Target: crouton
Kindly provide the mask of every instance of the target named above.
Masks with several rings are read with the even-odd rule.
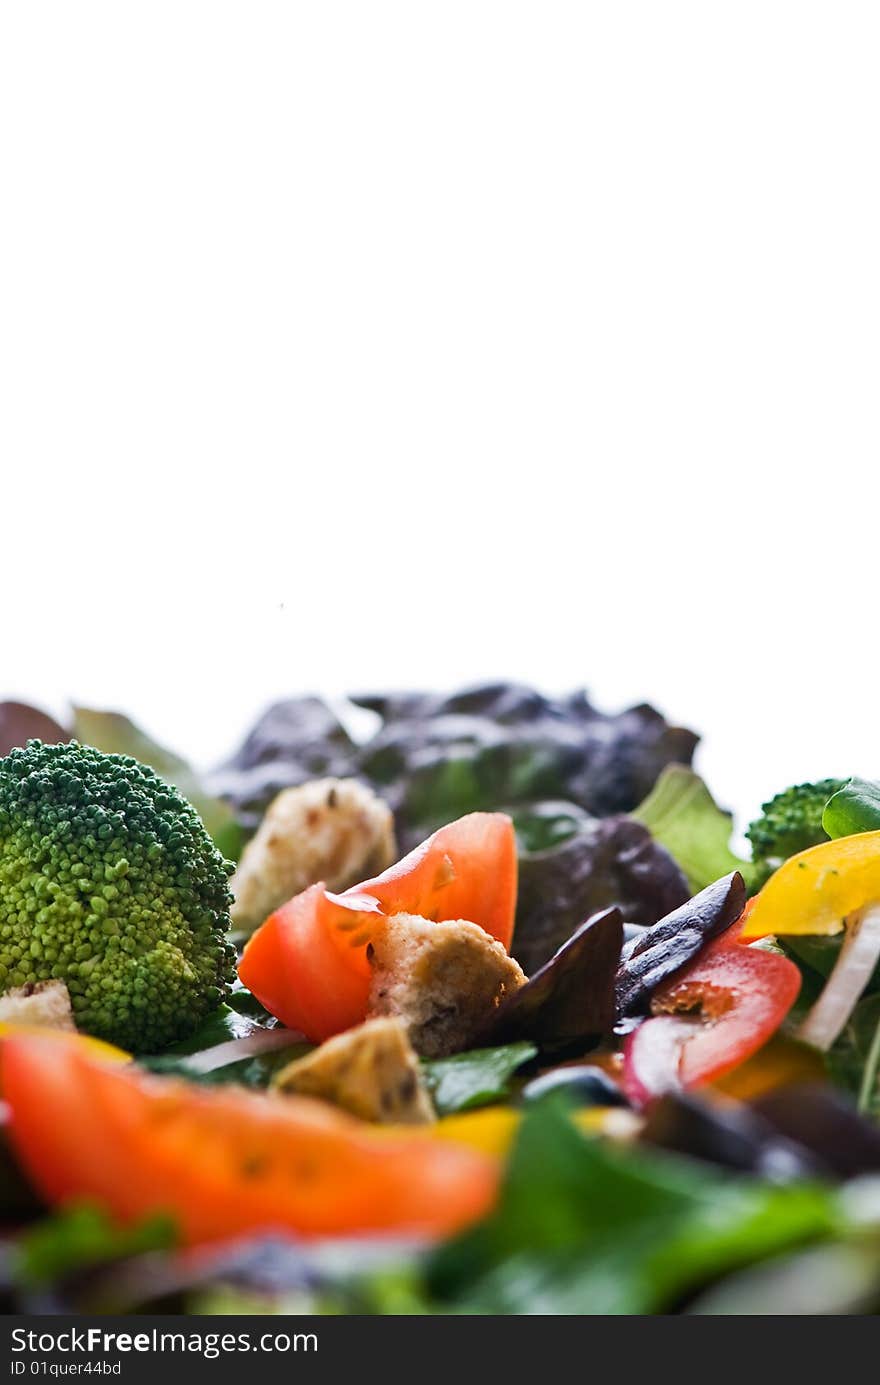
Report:
[[[312,884],[322,882],[335,893],[382,871],[397,858],[392,816],[388,806],[367,787],[355,781],[327,778],[283,791],[273,800],[255,836],[246,847],[230,886],[235,900],[230,914],[236,927],[250,932],[280,905]]]
[[[30,1025],[64,1031],[76,1031],[68,988],[63,981],[53,980],[34,983],[11,990],[0,996],[0,1023],[14,1025]]]
[[[288,1064],[274,1079],[276,1089],[326,1100],[365,1120],[383,1123],[423,1124],[435,1120],[432,1103],[422,1080],[417,1059],[402,1022],[391,1018],[372,1020],[328,1040],[313,1052]]]
[[[467,1048],[485,1027],[504,998],[527,980],[518,963],[509,956],[501,944],[472,922],[460,920],[435,923],[413,915],[398,914],[378,926],[368,950],[372,973],[368,1012],[369,1016],[396,1015],[405,1023],[413,1048],[426,1057],[441,1057]]]

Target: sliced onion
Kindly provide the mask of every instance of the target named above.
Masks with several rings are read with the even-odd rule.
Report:
[[[822,1051],[827,1051],[841,1033],[870,979],[880,958],[880,904],[872,904],[847,920],[847,930],[837,961],[821,993],[800,1027],[798,1038]]]
[[[196,1073],[207,1073],[249,1057],[278,1050],[307,1042],[302,1034],[297,1031],[281,1027],[267,1029],[261,1028],[242,1038],[233,1039],[188,1057],[185,1062],[188,1069]]]
[[[628,1038],[624,1051],[623,1089],[634,1106],[641,1107],[662,1094],[681,1090],[679,1067],[684,1046],[702,1024],[698,1016],[684,1014],[663,1014],[645,1020]]]

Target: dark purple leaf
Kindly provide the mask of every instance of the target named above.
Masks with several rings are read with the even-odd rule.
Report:
[[[497,1045],[525,1037],[549,1048],[562,1047],[609,1032],[614,1022],[614,983],[623,940],[622,918],[619,909],[610,908],[584,922],[548,962],[523,986],[503,1002],[481,1040]]]
[[[774,1182],[823,1175],[826,1171],[824,1163],[799,1144],[782,1136],[770,1123],[754,1111],[741,1104],[713,1105],[694,1095],[681,1093],[668,1093],[652,1103],[648,1109],[640,1138],[651,1145],[739,1171],[753,1173]]]
[[[533,973],[552,956],[584,918],[616,905],[626,923],[650,925],[688,899],[689,891],[682,872],[663,847],[657,845],[642,825],[625,816],[603,819],[584,819],[575,835],[549,850],[520,854],[517,914],[512,951],[528,975]]]
[[[400,845],[405,852],[444,823],[475,810],[508,810],[543,799],[569,802],[598,817],[631,811],[647,796],[662,769],[671,763],[689,764],[698,738],[690,731],[669,725],[659,712],[644,704],[613,715],[596,710],[582,691],[563,699],[551,699],[522,684],[499,683],[446,694],[411,692],[359,696],[353,701],[380,716],[383,725],[364,745],[355,745],[331,709],[316,697],[293,698],[273,705],[258,721],[237,753],[211,777],[211,789],[231,801],[245,830],[253,830],[271,800],[282,789],[325,774],[360,777],[381,793],[394,811]]]
[[[833,1173],[844,1179],[880,1172],[880,1128],[872,1121],[861,1116],[848,1098],[830,1085],[804,1084],[777,1088],[757,1099],[752,1108],[780,1134],[803,1145]]]
[[[524,685],[499,683],[448,694],[413,693],[361,696],[354,700],[382,717],[382,728],[360,751],[356,769],[383,792],[396,813],[402,842],[409,847],[443,823],[472,810],[515,809],[516,805],[541,799],[565,800],[598,817],[631,811],[644,799],[665,766],[674,762],[689,764],[698,739],[692,732],[669,725],[658,711],[644,704],[612,715],[594,709],[583,690],[563,699],[551,699]]]
[[[618,973],[617,984],[618,1013],[622,1017],[645,1013],[655,990],[696,957],[705,945],[739,919],[746,902],[746,889],[742,876],[735,871],[712,884],[645,931],[642,936],[626,944]]]
[[[0,702],[0,756],[6,756],[12,749],[24,746],[29,739],[39,739],[46,743],[68,742],[71,738],[71,734],[52,718],[33,706],[13,701]]]
[[[270,802],[281,790],[324,776],[346,776],[354,772],[354,746],[343,726],[331,709],[319,697],[305,696],[272,704],[260,717],[237,752],[208,778],[210,790],[231,803],[242,826],[247,832],[254,831]]]

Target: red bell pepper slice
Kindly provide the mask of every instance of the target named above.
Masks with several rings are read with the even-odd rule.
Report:
[[[796,965],[778,954],[735,944],[743,923],[739,921],[654,995],[652,1007],[655,1016],[646,1020],[628,1037],[624,1055],[624,1090],[635,1105],[641,1106],[666,1091],[692,1088],[723,1075],[751,1056],[777,1031],[798,995],[802,978]]]

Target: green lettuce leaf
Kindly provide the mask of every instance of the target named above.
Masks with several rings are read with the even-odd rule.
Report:
[[[771,1260],[748,1268],[712,1287],[687,1309],[690,1314],[718,1316],[828,1316],[872,1314],[876,1311],[880,1289],[880,1245],[869,1244],[829,1244]]]
[[[733,818],[716,804],[704,782],[695,772],[685,766],[672,764],[663,770],[651,792],[632,815],[650,831],[655,841],[664,846],[683,871],[694,894],[733,870],[748,873],[749,865],[734,854],[729,845]]]
[[[461,1053],[447,1058],[423,1061],[422,1070],[438,1114],[442,1116],[503,1100],[508,1094],[512,1077],[519,1068],[536,1056],[538,1049],[533,1043],[523,1041],[502,1046]]]

